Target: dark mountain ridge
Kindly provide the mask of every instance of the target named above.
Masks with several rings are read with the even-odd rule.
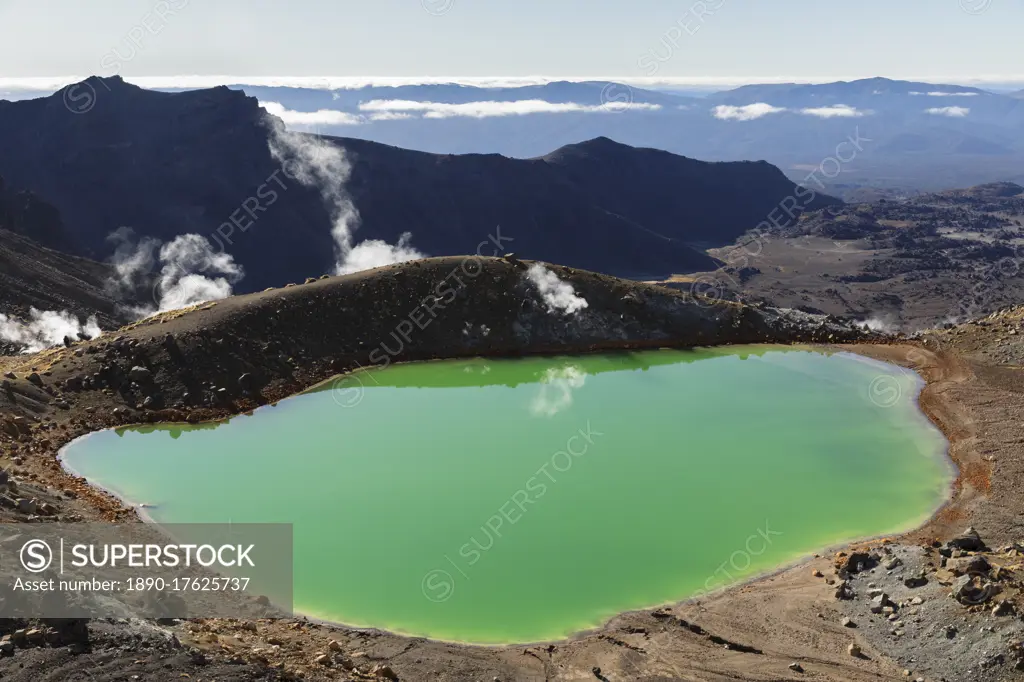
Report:
[[[281,176],[281,167],[268,151],[269,117],[255,99],[225,87],[173,93],[144,90],[116,78],[90,78],[43,99],[0,103],[0,174],[52,201],[64,219],[63,235],[34,234],[40,242],[102,261],[110,255],[109,233],[123,226],[165,241],[189,232],[209,237],[244,211],[273,177],[282,182],[272,203],[261,198],[261,210],[224,246],[247,272],[241,292],[280,285],[330,271],[335,260],[330,217],[318,190]],[[651,149],[637,149],[602,138],[570,146],[538,159],[513,159],[495,155],[437,155],[347,138],[322,138],[344,149],[353,167],[348,188],[363,219],[356,238],[395,241],[407,230],[413,233],[413,246],[430,255],[472,253],[499,225],[518,255],[623,275],[642,275],[707,269],[714,261],[688,244],[692,242],[725,243],[762,222],[797,187],[776,168],[764,162],[706,163]],[[822,194],[805,206],[815,208],[837,201]]]
[[[117,303],[107,291],[107,284],[114,271],[109,265],[70,255],[42,246],[30,237],[34,235],[63,235],[61,217],[55,208],[29,192],[12,190],[5,187],[4,179],[0,178],[0,313],[24,319],[31,309],[67,311],[82,319],[95,314],[104,328],[114,327],[127,320],[118,310]]]

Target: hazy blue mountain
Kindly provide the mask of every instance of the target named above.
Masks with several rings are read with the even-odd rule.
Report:
[[[918,189],[937,189],[1008,179],[1024,180],[1024,99],[963,86],[874,78],[822,84],[778,84],[745,86],[699,98],[628,87],[612,83],[553,83],[541,86],[493,89],[449,84],[317,91],[288,88],[245,88],[245,92],[295,111],[335,110],[349,115],[344,124],[311,121],[302,129],[364,139],[435,153],[496,153],[523,158],[539,156],[558,146],[604,136],[635,146],[651,147],[706,160],[764,159],[782,168],[790,177],[800,180],[817,167],[833,173],[828,160],[845,139],[858,135],[866,141],[854,160],[842,163],[842,176],[824,180],[831,185],[887,185]],[[380,120],[380,102],[391,100],[448,104],[491,103],[487,116],[478,111],[392,111],[391,120]],[[498,104],[537,99],[556,104],[574,103],[581,110],[564,113],[511,113]],[[624,111],[599,108],[611,102],[637,105]],[[770,114],[746,111],[751,104],[770,107]],[[848,159],[849,146],[839,152]]]
[[[766,102],[780,106],[797,107],[839,103],[890,107],[908,104],[916,108],[922,100],[909,98],[929,97],[928,93],[946,93],[948,97],[999,97],[983,90],[970,87],[895,80],[880,77],[876,78],[818,84],[774,84],[750,85],[710,95],[708,101],[727,104],[747,104],[753,102]]]

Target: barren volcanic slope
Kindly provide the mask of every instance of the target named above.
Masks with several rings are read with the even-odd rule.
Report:
[[[114,272],[110,266],[67,254],[40,245],[39,240],[66,246],[66,233],[57,210],[30,192],[8,190],[0,177],[0,313],[23,317],[31,307],[43,310],[68,311],[83,318],[96,314],[103,328],[114,328],[128,320],[119,314],[112,296],[104,288]]]
[[[15,635],[13,657],[0,658],[4,680],[157,678],[280,679],[517,680],[713,680],[816,679],[841,682],[924,677],[929,680],[1012,679],[1021,646],[1019,558],[1024,545],[1007,544],[1020,539],[1020,371],[992,365],[995,357],[1021,362],[1020,310],[928,337],[918,346],[857,346],[858,351],[919,368],[930,382],[920,404],[951,439],[950,454],[961,470],[953,502],[926,528],[897,544],[883,541],[804,564],[744,587],[693,602],[619,616],[597,631],[552,644],[490,648],[468,647],[294,620],[205,620],[162,625],[137,622],[3,622],[0,628]],[[182,419],[194,421],[232,414],[286,396],[372,358],[385,340],[395,348],[395,330],[422,306],[433,306],[432,323],[409,334],[397,360],[498,353],[507,354],[766,341],[878,341],[883,339],[822,317],[709,301],[670,290],[552,265],[590,305],[574,319],[550,314],[514,259],[482,259],[466,275],[467,260],[450,258],[429,260],[235,298],[159,317],[95,340],[30,356],[0,358],[4,387],[0,394],[0,459],[15,481],[6,491],[42,503],[31,520],[23,507],[0,504],[0,519],[17,522],[133,517],[132,513],[58,468],[56,449],[78,435],[111,425]],[[439,287],[448,282],[457,292],[439,304]],[[132,382],[125,375],[133,365],[149,369]],[[30,627],[40,627],[45,647],[26,635]],[[973,521],[982,535],[957,534]],[[374,561],[353,546],[354,560]],[[933,548],[935,537],[951,542]]]
[[[731,298],[738,296],[806,310],[851,316],[909,330],[977,317],[1019,301],[1024,297],[1024,188],[1012,183],[998,183],[899,200],[847,205],[804,214],[795,225],[738,240],[737,246],[711,251],[728,265],[715,272],[697,276],[698,288],[718,291]],[[674,285],[689,288],[687,280]]]
[[[267,116],[255,99],[225,88],[175,93],[145,91],[116,78],[94,79],[42,99],[0,103],[0,171],[13,184],[39,193],[61,210],[74,253],[103,261],[109,253],[108,234],[123,225],[166,241],[185,232],[208,236],[234,216],[244,225],[251,221],[241,206],[247,199],[260,197],[255,224],[243,234],[238,229],[229,250],[248,273],[239,288],[245,292],[280,285],[330,271],[333,261],[330,217],[317,190],[282,177],[268,149]],[[415,152],[359,140],[329,138],[347,151],[354,165],[350,190],[364,221],[357,238],[394,240],[411,230],[415,248],[434,256],[473,252],[499,224],[519,255],[619,274],[647,274],[708,269],[714,262],[686,244],[695,241],[724,244],[757,224],[796,187],[776,168],[764,162],[709,164],[653,150],[637,149],[600,139],[567,147],[543,158],[524,160],[492,155],[451,156]],[[821,195],[807,206],[818,207],[837,201]]]

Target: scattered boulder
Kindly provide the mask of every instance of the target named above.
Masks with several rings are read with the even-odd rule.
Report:
[[[129,380],[140,383],[149,382],[152,378],[152,372],[148,368],[140,366],[134,366],[129,372]]]
[[[970,573],[986,573],[990,570],[991,566],[985,557],[981,555],[975,555],[968,557],[952,558],[947,560],[945,567],[956,575],[964,575]]]
[[[924,570],[920,570],[910,575],[905,577],[903,581],[904,585],[909,588],[916,588],[921,587],[927,584],[928,580],[925,574]]]
[[[371,669],[370,674],[377,677],[396,681],[399,679],[398,676],[391,667],[385,664],[377,664]]]
[[[947,546],[956,549],[967,551],[983,551],[986,547],[979,534],[973,527],[968,527],[962,534],[947,542]]]
[[[1013,614],[1015,610],[1014,605],[1011,601],[1005,599],[1000,601],[997,605],[992,608],[991,615],[997,617],[1014,615]]]
[[[800,664],[796,662],[792,662],[788,667],[793,671],[802,673],[804,670]]]
[[[517,257],[515,253],[508,253],[503,256],[503,259],[518,269],[526,269],[526,265],[520,261]]]
[[[991,598],[994,592],[994,586],[977,575],[965,575],[958,578],[953,584],[951,596],[963,605],[976,605],[985,603]]]
[[[840,574],[845,573],[855,574],[870,569],[877,565],[878,561],[877,556],[861,551],[854,551],[847,555],[843,554],[839,555],[835,563],[835,567]]]
[[[842,581],[837,586],[835,592],[835,598],[839,600],[850,600],[855,599],[856,593],[847,581]]]
[[[858,658],[862,657],[863,655],[861,648],[857,643],[851,643],[847,648],[848,654],[853,657]]]

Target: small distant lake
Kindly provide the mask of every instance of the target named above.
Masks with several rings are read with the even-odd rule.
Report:
[[[333,621],[441,639],[479,643],[523,643],[560,638],[598,625],[617,613],[683,599],[763,573],[836,543],[909,529],[925,521],[945,500],[955,473],[945,454],[947,441],[916,407],[921,378],[906,370],[850,354],[789,347],[759,346],[499,360],[481,359],[420,363],[366,371],[216,426],[162,426],[99,432],[74,442],[62,453],[66,467],[129,501],[153,506],[145,511],[157,522],[286,522],[294,524],[295,607],[299,612]]]

